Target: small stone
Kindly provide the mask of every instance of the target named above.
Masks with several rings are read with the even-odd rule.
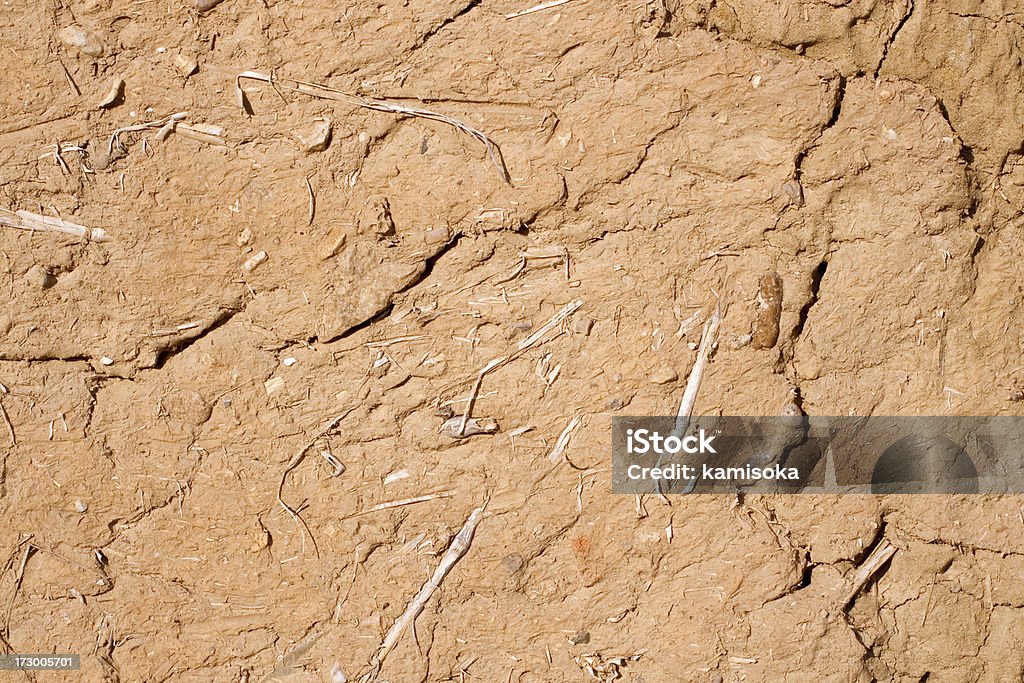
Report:
[[[663,366],[652,373],[649,378],[649,381],[654,384],[663,385],[672,383],[678,380],[678,374],[671,366]]]
[[[251,229],[247,227],[240,234],[236,241],[239,247],[245,246],[251,243],[253,239],[253,234]]]
[[[100,358],[100,363],[105,366],[110,366],[114,364],[114,360],[112,358],[105,356],[104,356]]]
[[[585,630],[582,630],[569,637],[569,642],[573,645],[580,645],[589,643],[591,639],[589,632]]]
[[[82,53],[88,56],[95,57],[99,57],[103,56],[105,49],[104,45],[98,34],[90,30],[84,28],[78,25],[70,25],[60,30],[57,35],[58,39],[66,45],[75,48]]]
[[[783,185],[783,189],[790,199],[790,203],[798,208],[804,207],[804,195],[802,185],[798,180],[793,179]]]
[[[514,574],[522,570],[525,565],[525,561],[521,555],[517,553],[511,553],[504,557],[501,562],[501,566],[510,574]]]
[[[184,78],[192,75],[198,70],[198,62],[192,57],[178,53],[173,56],[172,60],[175,68]]]
[[[26,280],[34,287],[45,290],[50,288],[57,284],[57,278],[46,268],[38,264],[31,267],[26,273]]]
[[[124,79],[116,76],[109,84],[108,90],[98,104],[98,108],[107,108],[112,106],[123,98],[125,83]]]
[[[293,357],[285,357],[282,362],[286,367],[290,367],[296,364],[297,360]]]
[[[425,236],[425,240],[428,245],[440,244],[444,244],[448,242],[452,239],[452,230],[447,226],[443,226],[434,228],[428,231]]]
[[[497,422],[494,419],[488,418],[479,419],[475,418],[469,418],[466,422],[465,429],[459,434],[462,423],[463,416],[459,415],[449,419],[444,422],[440,431],[444,435],[453,439],[461,439],[476,435],[485,434],[492,434],[498,431],[499,427]]]
[[[754,337],[750,334],[746,334],[742,335],[736,335],[733,339],[731,345],[733,349],[740,349],[745,347],[749,345]]]
[[[84,502],[80,500],[76,500],[74,504],[75,510],[79,513],[85,513],[88,509],[88,505]]]
[[[243,269],[249,272],[253,271],[260,265],[268,260],[268,254],[264,251],[260,251],[248,259],[243,264]]]
[[[573,319],[572,328],[572,333],[584,336],[589,336],[590,333],[594,324],[593,320],[585,316],[578,316]]]
[[[206,12],[222,2],[222,0],[190,0],[190,4],[199,12]]]
[[[327,149],[331,140],[332,127],[329,119],[322,119],[315,122],[311,127],[304,131],[295,133],[295,136],[299,143],[302,150],[307,153],[321,152]]]

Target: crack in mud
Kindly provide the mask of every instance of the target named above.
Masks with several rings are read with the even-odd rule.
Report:
[[[911,17],[915,8],[914,0],[909,0],[909,6],[905,14],[897,24],[882,47],[882,54],[873,72],[873,77],[877,80],[888,56],[890,48],[896,39],[902,29]]]

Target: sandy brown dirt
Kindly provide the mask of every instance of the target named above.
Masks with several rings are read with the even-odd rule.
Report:
[[[0,227],[0,403],[13,431],[0,422],[0,640],[4,651],[81,653],[81,674],[6,674],[4,680],[305,682],[356,679],[472,510],[490,500],[471,547],[382,666],[378,681],[590,681],[588,666],[625,681],[1015,681],[1024,678],[1024,515],[1019,497],[713,496],[637,501],[610,493],[610,415],[674,413],[705,320],[719,297],[726,307],[720,340],[695,407],[700,414],[775,415],[795,394],[808,415],[1020,414],[1024,224],[1024,16],[1011,1],[577,1],[507,20],[533,3],[516,0],[226,1],[201,15],[178,0],[5,2],[0,20],[0,207],[56,216],[108,232],[109,242]],[[247,81],[250,114],[236,106],[234,76],[249,68],[442,113],[483,131],[499,145],[512,182],[506,185],[478,142],[443,123],[375,111]],[[499,432],[456,441],[440,433],[448,401],[457,413],[487,360],[507,354],[573,299],[584,303],[562,329],[484,378],[473,415],[498,421]],[[187,123],[223,126],[224,145],[131,131],[110,147],[114,130],[188,111]],[[760,280],[775,271],[784,285],[776,345],[749,344]],[[897,552],[848,606],[844,601],[857,567],[883,541]],[[327,151],[305,152],[297,140],[325,117],[334,129]],[[556,464],[546,457],[575,416],[582,420]],[[373,505],[447,491],[449,497],[374,512]],[[84,50],[60,40],[68,25],[88,31]],[[517,273],[521,252],[566,253],[570,259],[531,260]],[[307,532],[277,501],[278,485],[292,460],[281,495],[309,527]],[[97,107],[116,77],[126,85],[111,107]],[[242,265],[262,250],[268,259],[249,271]],[[338,477],[323,452],[346,466]]]

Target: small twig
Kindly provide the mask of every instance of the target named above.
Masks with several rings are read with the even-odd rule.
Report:
[[[124,148],[119,138],[121,134],[133,132],[140,132],[152,129],[161,129],[170,124],[173,130],[174,124],[184,119],[188,116],[187,112],[179,112],[165,117],[156,121],[132,125],[116,129],[112,134],[108,143],[108,154],[113,156],[115,143],[122,151]]]
[[[450,491],[443,491],[436,493],[423,495],[411,498],[377,504],[366,510],[358,512],[348,515],[345,519],[361,516],[388,509],[416,504],[442,498],[447,498],[454,494]]]
[[[864,562],[859,566],[853,578],[851,587],[840,607],[844,609],[848,606],[871,577],[899,550],[887,540],[883,538],[875,547]]]
[[[241,84],[242,79],[249,79],[282,86],[290,90],[321,99],[341,101],[371,110],[427,119],[447,124],[476,139],[484,146],[491,160],[504,182],[511,184],[511,179],[498,146],[483,133],[452,117],[426,109],[410,107],[396,103],[383,100],[371,100],[325,85],[286,78],[281,78],[255,71],[246,71],[236,75],[236,102],[246,113],[251,111],[247,98]]]
[[[549,9],[566,4],[573,0],[551,0],[518,12],[508,14],[504,15],[506,19],[511,19]]]
[[[460,530],[456,535],[430,578],[410,601],[405,611],[394,623],[385,636],[371,664],[372,669],[361,677],[361,682],[366,683],[375,680],[384,660],[393,649],[406,629],[412,626],[434,592],[454,566],[469,550],[476,529],[482,517],[487,503],[482,507],[474,509]]]
[[[561,309],[553,318],[531,335],[518,343],[517,350],[525,350],[538,342],[548,331],[556,326],[566,319],[583,305],[583,301],[578,299],[571,302]]]
[[[713,313],[704,326],[696,360],[687,380],[687,384],[680,402],[674,427],[670,435],[680,438],[685,432],[689,424],[711,350],[714,345],[721,318],[721,310],[720,303],[716,303]],[[687,494],[692,492],[699,480],[695,478],[689,481],[681,493]],[[659,495],[665,500],[660,478],[657,485]],[[659,456],[656,467],[661,467],[663,456]]]
[[[548,457],[549,461],[553,463],[557,462],[562,455],[568,445],[574,431],[579,427],[582,422],[582,416],[576,415],[562,431],[554,447]]]
[[[309,178],[314,174],[305,175],[305,183],[307,187],[309,197],[308,212],[308,225],[312,225],[315,217],[316,204],[315,195]]]

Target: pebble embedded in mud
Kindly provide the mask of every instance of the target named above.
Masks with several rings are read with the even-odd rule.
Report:
[[[243,263],[243,269],[249,272],[253,271],[268,260],[268,255],[266,251],[259,251]]]
[[[654,371],[649,377],[649,381],[654,384],[663,385],[672,383],[678,380],[678,375],[674,368],[667,366],[663,366]]]
[[[103,42],[97,33],[78,25],[70,25],[60,30],[57,35],[58,39],[67,46],[77,49],[80,52],[91,57],[102,57],[106,50]]]
[[[25,277],[27,281],[32,287],[44,290],[51,288],[57,284],[57,279],[49,269],[37,264],[33,266],[26,272]]]
[[[191,56],[180,53],[176,53],[172,58],[172,61],[176,70],[178,71],[180,75],[186,78],[196,73],[198,69],[198,62]]]
[[[321,119],[305,130],[296,132],[295,137],[303,151],[307,153],[313,153],[325,151],[330,144],[332,132],[332,126],[330,120],[326,119]]]
[[[200,12],[205,12],[210,10],[222,2],[222,0],[189,0],[189,4],[195,9]]]
[[[572,333],[584,336],[589,336],[594,324],[594,320],[585,316],[577,316],[573,318],[572,327]]]

